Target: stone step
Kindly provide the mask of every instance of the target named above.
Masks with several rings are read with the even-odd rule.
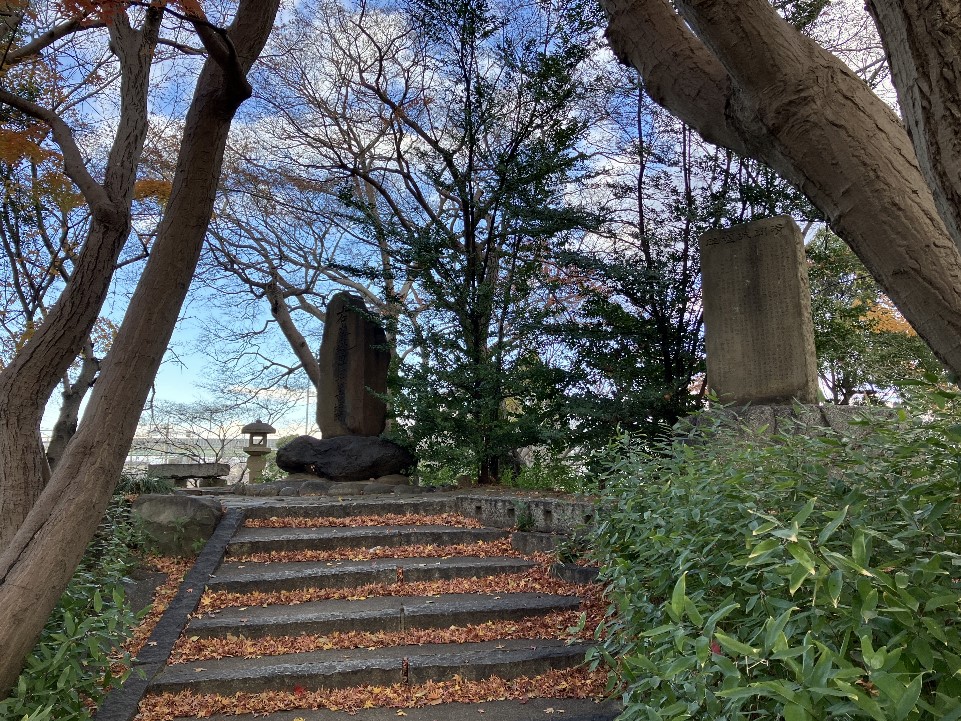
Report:
[[[496,529],[475,529],[444,526],[373,526],[365,527],[279,528],[242,528],[237,531],[227,548],[227,557],[234,557],[260,552],[313,550],[324,551],[345,548],[370,548],[378,546],[392,547],[429,544],[442,546],[499,540],[510,536],[507,531]]]
[[[359,498],[342,501],[336,498],[311,497],[303,498],[292,498],[279,502],[274,499],[230,499],[231,504],[245,507],[246,517],[254,519],[300,517],[314,518],[319,517],[352,517],[364,515],[411,514],[431,515],[455,512],[458,508],[456,496],[441,493],[414,497],[381,497]]]
[[[223,563],[207,584],[208,590],[238,592],[296,590],[312,588],[344,588],[376,583],[392,583],[397,581],[398,569],[402,570],[404,581],[418,581],[445,580],[522,573],[537,564],[523,559],[496,557],[489,558],[453,557],[442,558],[375,559],[371,561],[259,563]]]
[[[254,693],[273,690],[340,688],[362,685],[418,684],[449,679],[456,675],[466,680],[481,680],[495,675],[507,679],[541,674],[551,670],[578,666],[584,661],[587,646],[583,644],[570,645],[560,640],[508,640],[465,644],[432,644],[374,649],[331,650],[248,659],[232,658],[202,661],[168,666],[150,682],[148,690],[153,693],[191,691],[197,693],[229,695],[241,691]]]
[[[376,597],[352,601],[335,600],[303,603],[289,606],[252,607],[241,610],[233,608],[192,620],[184,634],[204,638],[221,638],[232,635],[254,638],[271,636],[360,631],[400,631],[411,629],[443,628],[485,623],[489,621],[514,621],[558,611],[576,610],[581,602],[577,597],[546,594],[516,593],[499,595],[469,594],[449,594],[430,597]]]
[[[524,701],[497,701],[481,703],[458,703],[403,709],[407,721],[477,721],[484,718],[494,721],[612,721],[623,711],[620,703],[613,701],[599,703],[588,699],[555,699],[534,698]],[[264,715],[211,716],[207,721],[294,721],[299,718],[305,721],[398,721],[398,710],[393,708],[375,708],[352,714],[341,711],[315,710],[299,710],[276,712]]]

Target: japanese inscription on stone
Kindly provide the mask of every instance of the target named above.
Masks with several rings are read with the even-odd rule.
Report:
[[[789,216],[779,216],[707,233],[701,237],[702,288],[704,313],[708,385],[724,403],[756,404],[817,403],[817,372],[811,311],[811,300],[801,231]]]
[[[318,391],[317,421],[324,438],[346,435],[377,436],[384,430],[386,419],[386,405],[378,395],[386,392],[389,361],[385,332],[371,317],[362,298],[347,292],[334,294],[327,308],[325,324],[319,356],[321,375]]]

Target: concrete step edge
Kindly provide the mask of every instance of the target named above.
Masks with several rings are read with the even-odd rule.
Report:
[[[377,597],[354,601],[318,601],[286,606],[253,607],[243,610],[231,609],[192,620],[185,634],[202,638],[224,638],[230,635],[254,638],[285,635],[324,634],[335,632],[365,631],[384,632],[471,625],[497,621],[514,621],[545,615],[552,612],[577,610],[581,601],[578,597],[549,594],[507,593],[503,594],[450,594],[433,597]]]
[[[278,503],[270,501],[262,502],[242,503],[247,518],[296,517],[335,517],[339,518],[363,515],[376,515],[413,513],[424,514],[434,514],[456,512],[458,505],[456,498],[432,495],[428,497],[372,497],[368,499],[353,499],[349,501],[341,501],[334,499],[319,501],[315,499]]]
[[[499,540],[509,537],[509,532],[499,529],[478,529],[441,526],[374,526],[368,527],[280,528],[241,528],[231,541],[227,550],[228,558],[250,553],[276,551],[331,550],[346,548],[367,548],[377,546],[435,545],[446,546]]]
[[[452,678],[455,674],[466,680],[477,680],[497,676],[508,678],[541,674],[553,669],[574,667],[583,663],[587,647],[584,643],[569,645],[555,639],[509,640],[471,644],[439,644],[371,649],[320,651],[250,659],[229,658],[168,666],[147,687],[150,692],[178,692],[188,690],[198,693],[231,694],[239,691],[254,692],[277,690],[339,688],[362,685],[418,684]]]
[[[498,721],[613,721],[623,710],[622,705],[615,701],[596,702],[588,699],[565,699],[533,698],[526,701],[495,701],[479,703],[456,703],[403,709],[406,716],[405,721],[476,721],[486,719]],[[350,714],[344,711],[310,710],[306,709],[277,712],[265,715],[212,716],[206,721],[293,721],[298,718],[308,721],[398,721],[397,709],[393,708],[364,709],[362,714]]]
[[[207,590],[240,592],[294,590],[309,588],[344,588],[373,583],[391,583],[397,580],[398,568],[402,569],[405,581],[456,579],[520,573],[533,567],[536,563],[522,559],[499,557],[481,558],[469,557],[455,557],[443,559],[430,558],[378,559],[373,561],[320,563],[302,562],[258,564],[223,565],[207,584]]]

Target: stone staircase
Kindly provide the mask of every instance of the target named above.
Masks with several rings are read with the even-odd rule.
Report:
[[[500,625],[521,624],[557,613],[578,611],[582,604],[571,583],[556,582],[562,593],[523,590],[524,574],[544,573],[544,559],[525,557],[517,551],[486,557],[453,554],[468,546],[509,548],[509,530],[433,524],[296,527],[315,519],[394,514],[434,514],[448,511],[450,506],[429,498],[389,499],[322,502],[296,505],[264,500],[239,512],[244,519],[265,519],[282,527],[246,527],[237,521],[215,571],[207,577],[198,612],[192,613],[169,661],[146,681],[142,719],[161,718],[157,710],[170,694],[201,697],[261,694],[266,698],[307,696],[318,691],[359,687],[430,688],[431,684],[479,682],[494,677],[507,681],[582,666],[588,642],[549,637],[496,638]],[[535,696],[516,700],[442,704],[405,708],[363,708],[354,718],[381,719],[408,716],[410,720],[456,721],[486,714],[488,718],[518,721],[561,715],[567,721],[608,721],[620,712],[618,704],[573,698],[539,698]],[[483,578],[494,584],[517,578],[519,588],[486,592],[417,593],[423,582],[459,581]],[[408,635],[453,628],[483,627],[487,636],[477,641],[407,643]],[[270,712],[268,721],[347,721],[344,711],[293,708],[288,701],[286,709]],[[352,633],[392,635],[388,646],[366,641],[360,647],[332,646],[327,639]],[[313,649],[285,653],[287,641],[307,634],[318,637]],[[182,649],[186,645],[214,646],[222,657],[194,659]],[[406,557],[413,545],[433,548],[427,557]],[[250,647],[240,656],[221,650],[219,644]],[[373,556],[352,561],[356,554]],[[251,719],[242,715],[222,718]]]

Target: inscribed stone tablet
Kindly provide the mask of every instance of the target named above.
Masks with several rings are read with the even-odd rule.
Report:
[[[779,216],[706,233],[701,238],[702,285],[706,344],[708,385],[724,403],[745,404],[787,404],[794,400],[804,403],[816,403],[818,382],[811,309],[811,300],[801,231],[789,216]]]
[[[318,390],[317,421],[324,438],[346,435],[377,436],[385,429],[386,405],[378,395],[386,392],[390,356],[386,348],[386,333],[371,317],[362,298],[347,292],[341,292],[334,295],[327,307],[325,324],[319,355],[321,374]]]

